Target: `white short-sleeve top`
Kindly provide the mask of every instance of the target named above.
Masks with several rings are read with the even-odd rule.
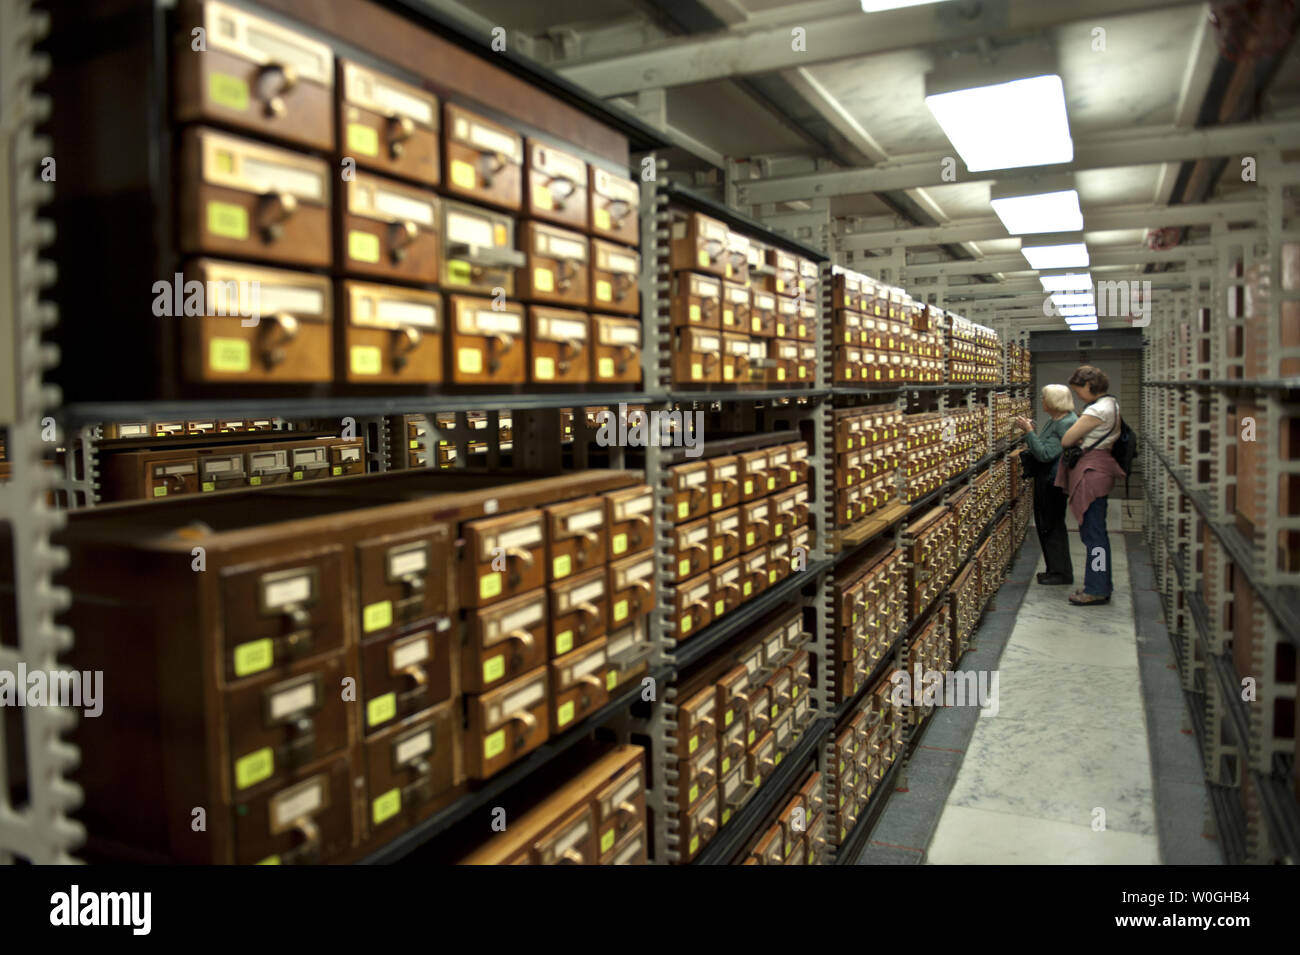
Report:
[[[1086,452],[1094,447],[1100,450],[1108,450],[1119,437],[1118,419],[1119,415],[1118,401],[1113,396],[1105,395],[1086,407],[1082,413],[1100,419],[1101,423],[1086,435],[1078,446]]]

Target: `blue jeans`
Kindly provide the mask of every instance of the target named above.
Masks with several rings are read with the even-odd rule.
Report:
[[[1108,505],[1108,497],[1101,497],[1094,500],[1088,508],[1080,525],[1080,534],[1085,547],[1085,562],[1084,593],[1092,596],[1107,597],[1112,593],[1111,572],[1111,549],[1106,524]],[[1095,570],[1094,565],[1100,562],[1105,570]]]

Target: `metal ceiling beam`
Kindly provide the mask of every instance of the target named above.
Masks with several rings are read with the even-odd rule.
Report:
[[[791,28],[786,24],[737,33],[723,31],[664,44],[641,52],[568,65],[558,72],[600,96],[611,96],[649,88],[686,85],[728,78],[783,71],[903,49],[928,48],[937,43],[952,44],[982,38],[996,39],[1049,30],[1064,24],[1186,5],[1189,0],[1079,0],[1070,4],[1044,3],[1040,0],[987,0],[977,5],[952,3],[902,9],[869,15],[858,12],[798,24],[804,31],[804,44],[793,44]]]
[[[1036,274],[1020,252],[1012,254],[984,257],[980,259],[904,266],[903,272],[905,281],[921,277],[1027,272]],[[1081,268],[1116,266],[1128,266],[1147,263],[1179,262],[1198,259],[1212,260],[1216,255],[1215,246],[1208,244],[1180,245],[1170,250],[1154,251],[1142,249],[1125,249],[1109,251],[1090,250],[1090,266]]]
[[[1083,210],[1085,233],[1117,230],[1172,226],[1200,226],[1262,220],[1266,205],[1260,201],[1232,201],[1174,206],[1138,206],[1088,207]],[[835,250],[843,252],[909,247],[933,246],[939,244],[1011,239],[998,217],[990,216],[931,227],[845,234],[836,237]]]
[[[1300,122],[1291,120],[1236,124],[1193,130],[1139,128],[1075,141],[1075,157],[1071,163],[970,173],[959,161],[955,180],[944,180],[944,163],[932,160],[744,182],[739,191],[739,201],[747,203],[775,202],[816,197],[825,197],[1040,176],[1060,172],[1127,167],[1256,153],[1264,148],[1300,149]]]
[[[987,303],[1002,300],[1010,301],[1029,296],[1035,296],[1040,300],[1047,295],[1036,278],[1010,280],[996,283],[986,283],[956,286],[950,285],[943,292],[949,301],[979,301]],[[1153,288],[1180,288],[1189,286],[1197,273],[1173,271],[1153,274],[1134,272],[1104,272],[1094,276],[1094,282],[1139,282],[1150,281]],[[931,287],[913,285],[908,291],[919,294],[931,291]]]

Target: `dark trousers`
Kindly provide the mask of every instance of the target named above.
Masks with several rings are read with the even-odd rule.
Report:
[[[1048,473],[1039,475],[1035,479],[1034,500],[1034,511],[1035,527],[1044,557],[1047,573],[1060,575],[1072,579],[1073,575],[1068,533],[1065,522],[1067,503],[1066,495],[1051,482],[1051,468]]]
[[[1084,592],[1089,595],[1109,597],[1112,591],[1110,542],[1106,525],[1108,509],[1108,497],[1101,497],[1094,500],[1088,508],[1080,525],[1081,537],[1085,547],[1085,581]]]

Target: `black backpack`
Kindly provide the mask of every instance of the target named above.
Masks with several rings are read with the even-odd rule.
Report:
[[[1131,467],[1137,453],[1137,437],[1126,421],[1121,418],[1121,427],[1119,435],[1111,448],[1112,455],[1127,477],[1131,474]]]

